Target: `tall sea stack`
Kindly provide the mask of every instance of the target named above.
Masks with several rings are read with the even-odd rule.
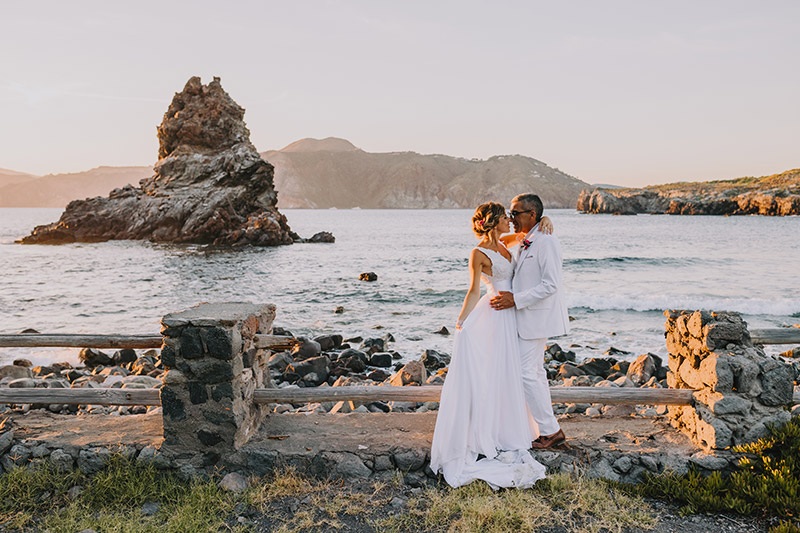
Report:
[[[262,159],[249,139],[249,132],[243,120],[244,110],[222,89],[219,78],[204,86],[199,77],[192,77],[181,92],[175,95],[158,129],[159,149],[154,175],[141,181],[139,187],[128,186],[113,190],[107,198],[99,197],[71,201],[57,223],[36,227],[30,235],[17,242],[28,244],[55,244],[129,239],[148,240],[156,242],[272,246],[292,243],[298,237],[290,229],[284,216],[276,210],[277,194],[273,185],[274,167]]]

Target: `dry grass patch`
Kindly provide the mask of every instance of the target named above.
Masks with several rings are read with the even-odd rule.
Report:
[[[375,529],[399,533],[411,530],[497,533],[511,531],[535,531],[545,528],[558,528],[577,533],[621,532],[627,529],[650,530],[657,524],[648,505],[640,498],[622,493],[601,481],[559,474],[538,483],[534,489],[493,491],[484,483],[474,483],[457,489],[443,488],[429,489],[409,502],[405,513],[375,522]]]

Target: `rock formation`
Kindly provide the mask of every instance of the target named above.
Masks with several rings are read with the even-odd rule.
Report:
[[[222,88],[218,78],[204,86],[199,77],[192,77],[181,92],[175,95],[158,129],[159,149],[154,175],[141,181],[139,187],[128,186],[113,190],[107,198],[99,197],[71,201],[57,223],[38,227],[20,243],[58,244],[73,242],[95,242],[124,239],[146,239],[157,242],[271,246],[292,243],[297,237],[290,229],[284,216],[276,210],[277,194],[273,186],[273,166],[262,159],[249,139],[249,132],[243,120],[244,111]]]
[[[622,189],[610,190],[599,188],[593,190],[585,189],[580,194],[577,205],[579,211],[588,213],[631,214],[728,215],[756,215],[779,216],[800,215],[800,168],[776,175],[759,178],[742,178],[734,180],[694,183],[680,183],[636,189]]]
[[[788,410],[793,400],[794,370],[791,365],[776,357],[767,357],[760,346],[752,344],[746,324],[738,313],[694,311],[666,311],[666,342],[669,353],[669,371],[667,381],[669,387],[694,389],[694,404],[690,406],[674,405],[669,407],[668,416],[672,425],[686,433],[694,442],[706,448],[721,449],[754,441],[765,436],[769,425],[782,425],[792,417]]]

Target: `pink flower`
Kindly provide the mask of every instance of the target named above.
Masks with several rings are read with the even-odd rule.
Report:
[[[530,247],[531,243],[531,241],[524,239],[522,242],[521,247],[522,245],[522,249],[526,250]]]

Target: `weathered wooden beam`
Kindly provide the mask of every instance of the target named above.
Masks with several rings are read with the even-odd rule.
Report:
[[[665,405],[692,405],[692,394],[696,391],[689,389],[672,389],[621,387],[550,387],[551,401],[559,403],[591,403],[616,404]]]
[[[75,347],[110,348],[121,349],[125,348],[138,349],[160,348],[162,344],[162,335],[122,335],[114,334],[104,335],[82,334],[12,334],[10,335],[0,335],[0,347]],[[257,348],[276,350],[290,349],[296,341],[293,337],[272,335],[257,335],[255,339]]]
[[[160,348],[162,343],[162,335],[119,335],[115,334],[107,335],[77,334],[15,334],[11,335],[0,335],[0,347],[75,347],[114,348],[118,349],[131,348],[145,349],[150,348]]]
[[[418,387],[369,386],[273,389],[256,389],[253,396],[255,403],[303,403],[347,400],[367,402],[380,400],[393,401],[439,401],[442,387],[438,385],[416,386]],[[0,404],[12,403],[124,405],[160,405],[159,389],[75,388],[66,389],[24,388],[0,388]],[[585,403],[663,405],[690,405],[694,390],[686,389],[668,389],[597,387],[550,387],[552,401],[558,403]],[[800,403],[800,392],[795,392],[794,403]]]
[[[86,405],[90,404],[97,405],[160,405],[159,389],[84,388],[54,389],[44,388],[0,388],[0,404],[79,404]]]
[[[290,349],[298,342],[294,337],[274,335],[262,335],[255,335],[255,343],[257,348],[268,349],[276,351],[281,351]]]
[[[253,394],[253,398],[256,403],[299,403],[337,401],[342,400],[371,402],[380,400],[391,401],[438,401],[441,394],[441,385],[427,385],[425,386],[408,386],[404,387],[388,386],[359,386],[307,388],[267,389],[256,389]]]
[[[769,329],[756,329],[750,330],[751,339],[754,344],[800,344],[800,328],[771,328]]]
[[[345,400],[366,402],[382,400],[389,401],[439,401],[442,386],[431,385],[415,387],[369,386],[273,389],[257,389],[254,393],[254,402],[259,403],[296,403],[321,402]],[[690,405],[692,400],[692,390],[624,388],[608,387],[550,387],[552,402],[565,403],[644,404],[642,405]]]

